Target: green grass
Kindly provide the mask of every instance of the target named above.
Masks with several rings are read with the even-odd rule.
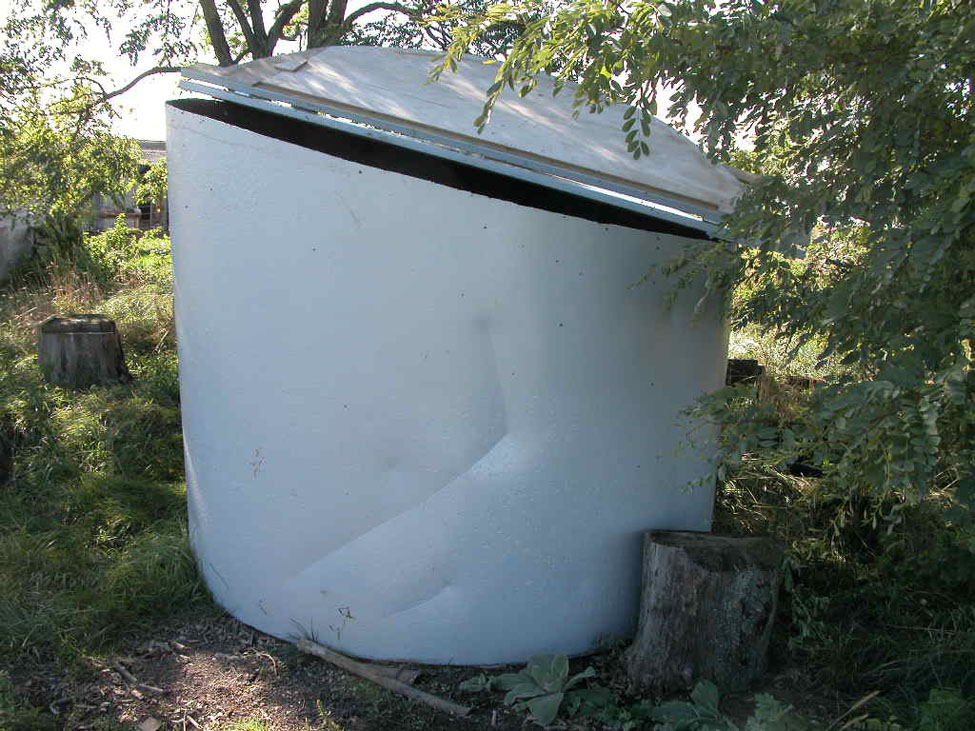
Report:
[[[168,242],[161,236],[129,237],[128,249],[112,261],[104,251],[98,271],[48,270],[42,278],[34,273],[0,291],[0,428],[13,453],[10,478],[0,486],[0,666],[24,674],[36,663],[53,662],[70,669],[80,659],[108,651],[129,632],[176,613],[209,605],[187,542],[177,366],[173,334]],[[36,361],[34,326],[50,313],[101,312],[117,320],[133,382],[72,392],[43,383]],[[0,683],[0,727],[12,724],[12,690]]]

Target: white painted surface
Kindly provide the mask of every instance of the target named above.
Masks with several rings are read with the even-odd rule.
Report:
[[[449,133],[487,151],[493,149],[520,153],[529,166],[534,158],[563,166],[570,177],[572,168],[685,200],[707,210],[730,212],[743,186],[729,169],[710,163],[695,145],[661,120],[653,120],[650,154],[637,160],[627,151],[621,129],[625,107],[615,105],[598,114],[581,113],[575,119],[571,103],[575,86],[570,84],[557,96],[552,96],[553,79],[541,75],[536,90],[522,99],[510,89],[501,97],[483,134],[478,135],[472,122],[482,111],[486,90],[492,85],[497,68],[476,57],[465,57],[455,73],[445,72],[437,83],[426,83],[436,56],[426,51],[387,48],[334,46],[227,67],[198,65],[191,69],[211,77],[293,95],[299,104],[302,98],[327,103],[428,129]]]
[[[695,293],[686,291],[673,310],[663,308],[663,283],[626,288],[650,266],[682,249],[687,240],[553,214],[344,161],[169,108],[170,186],[180,370],[192,541],[208,584],[218,601],[241,620],[280,637],[310,634],[341,650],[364,657],[467,664],[517,662],[538,651],[584,652],[601,636],[634,630],[639,584],[640,531],[650,528],[708,529],[713,494],[680,489],[705,468],[693,454],[674,454],[682,436],[677,410],[723,382],[726,337],[716,317],[690,322]]]
[[[0,218],[0,282],[4,281],[10,276],[17,265],[30,251],[33,244],[33,238],[30,226],[21,218],[11,216],[4,218]]]

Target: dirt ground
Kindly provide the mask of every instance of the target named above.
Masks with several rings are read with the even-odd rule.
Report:
[[[343,731],[472,730],[511,731],[538,727],[500,704],[500,695],[457,692],[458,683],[479,672],[471,668],[423,667],[414,687],[473,707],[468,718],[458,718],[409,700],[297,650],[294,645],[263,634],[228,616],[190,618],[162,625],[132,641],[125,651],[88,663],[70,673],[41,665],[11,674],[16,694],[53,720],[56,728],[84,731],[188,731]],[[769,674],[762,690],[795,707],[808,719],[834,719],[850,706],[851,698],[829,695],[794,668],[786,672]],[[753,693],[724,696],[721,710],[740,723],[749,716],[755,703]],[[618,668],[618,660],[595,656],[578,662],[600,665],[600,678]]]
[[[14,689],[30,703],[54,715],[59,728],[98,731],[109,729],[247,731],[304,731],[311,729],[358,731],[385,729],[521,729],[524,720],[486,697],[480,709],[475,695],[455,691],[457,684],[474,673],[471,669],[423,668],[414,686],[474,707],[469,718],[459,719],[406,699],[296,650],[292,645],[256,631],[229,617],[193,620],[162,627],[133,643],[130,651],[94,662],[71,678],[37,668],[13,677]]]

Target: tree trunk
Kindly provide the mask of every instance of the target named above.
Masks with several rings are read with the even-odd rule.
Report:
[[[51,317],[40,326],[38,352],[39,363],[45,378],[50,383],[71,388],[85,388],[92,385],[120,383],[130,381],[131,377],[125,365],[121,342],[114,321],[96,313],[62,317]]]
[[[690,685],[694,679],[709,679],[725,691],[743,690],[764,673],[769,638],[776,612],[782,549],[770,538],[733,537],[691,532],[650,531],[644,535],[643,578],[639,626],[636,638],[623,657],[632,686],[658,694]]]

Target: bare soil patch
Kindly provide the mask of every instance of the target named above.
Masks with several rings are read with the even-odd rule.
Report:
[[[57,728],[98,731],[110,729],[179,730],[303,731],[317,729],[350,731],[416,729],[521,729],[524,718],[500,708],[486,697],[481,708],[470,694],[456,694],[456,685],[476,671],[464,668],[423,667],[415,687],[476,707],[470,717],[462,720],[410,701],[310,656],[299,653],[292,645],[259,632],[227,616],[215,618],[192,619],[159,627],[118,654],[91,663],[72,678],[54,668],[37,667],[14,675],[14,691],[24,699],[54,716]]]

